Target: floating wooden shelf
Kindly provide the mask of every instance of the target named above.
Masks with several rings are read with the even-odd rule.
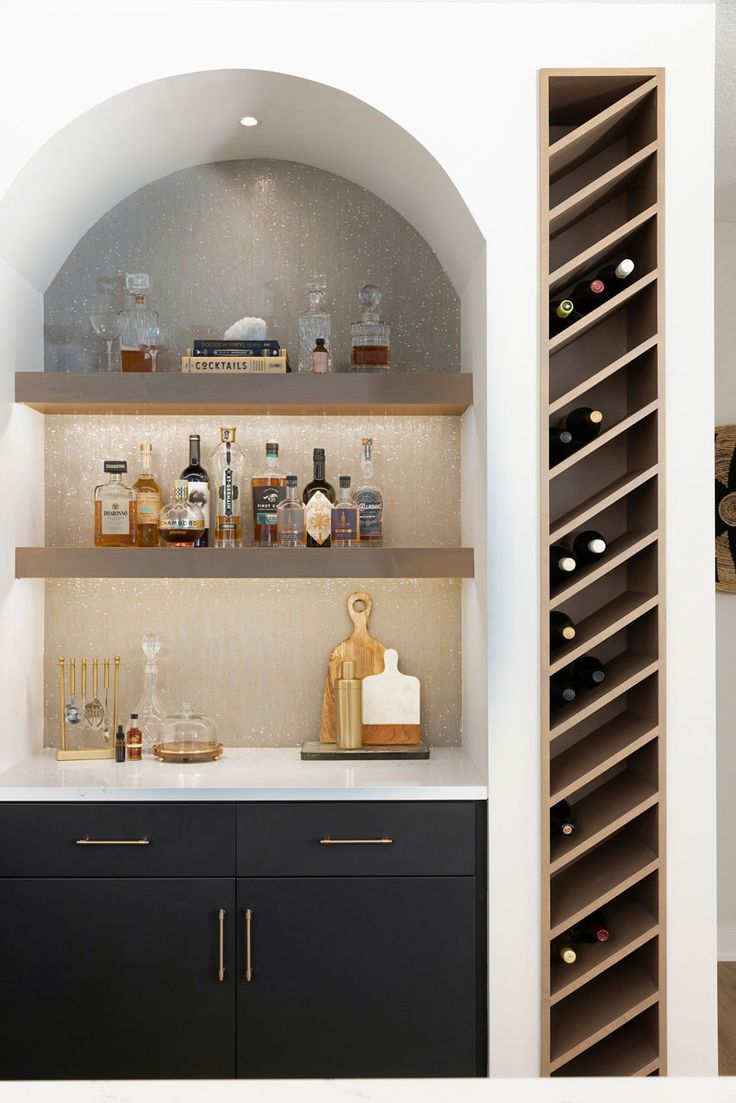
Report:
[[[241,549],[113,548],[79,548],[32,547],[16,549],[16,578],[359,578],[472,578],[474,574],[474,554],[472,548],[374,548],[330,549],[245,548]]]
[[[543,70],[540,85],[541,134],[540,395],[541,633],[542,995],[541,1070],[543,1075],[647,1075],[666,1072],[664,813],[664,482],[663,241],[664,75],[660,69]],[[628,286],[554,335],[549,334],[549,301],[571,292],[575,283],[627,255],[636,266]],[[550,468],[549,429],[578,405],[602,409],[605,428],[595,440]],[[600,560],[577,569],[567,581],[551,583],[549,547],[588,527],[600,531],[608,546]],[[550,678],[584,656],[599,653],[606,668],[606,681],[559,708],[552,705]],[[573,967],[564,966],[550,951],[550,941],[600,907],[613,934],[607,944],[582,944]],[[571,837],[552,834],[550,809],[563,798],[572,801],[577,825]],[[563,609],[577,624],[574,640],[550,649],[550,612]]]
[[[606,920],[612,933],[608,941],[603,943],[579,943],[576,948],[577,958],[573,965],[568,966],[559,961],[552,961],[551,1005],[555,1004],[638,949],[658,934],[658,924],[643,905],[633,897],[624,896],[606,906]]]
[[[91,373],[21,372],[15,376],[15,400],[46,414],[98,414],[117,413],[140,414],[270,414],[290,415],[329,414],[356,415],[461,415],[473,402],[473,376],[467,373],[395,373],[383,376],[371,373],[334,373],[327,376],[294,373],[286,375],[193,375],[185,373]]]

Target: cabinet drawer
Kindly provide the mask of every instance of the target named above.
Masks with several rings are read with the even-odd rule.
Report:
[[[251,803],[239,805],[236,812],[237,835],[237,868],[239,876],[285,876],[472,875],[475,871],[475,827],[476,805],[471,802],[423,802],[359,802]]]
[[[40,803],[36,804],[0,804],[0,876],[105,876],[232,876],[234,871],[234,808],[227,804],[62,804]]]

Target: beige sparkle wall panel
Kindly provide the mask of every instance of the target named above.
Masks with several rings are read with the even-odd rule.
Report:
[[[284,472],[298,474],[299,490],[312,478],[312,448],[325,448],[328,479],[337,490],[339,474],[350,474],[355,482],[360,476],[360,445],[363,432],[373,436],[375,453],[374,474],[385,496],[385,544],[392,546],[456,546],[460,544],[460,419],[451,417],[226,417],[200,416],[134,417],[127,415],[90,416],[54,415],[45,418],[45,504],[46,544],[50,546],[90,546],[93,542],[93,496],[95,484],[104,481],[103,462],[107,459],[126,459],[132,484],[139,472],[138,444],[149,441],[154,445],[154,473],[168,501],[173,483],[188,462],[188,435],[195,432],[202,436],[202,464],[211,470],[210,455],[219,440],[219,425],[232,423],[238,427],[238,440],[245,452],[247,473],[264,470],[266,440],[278,440],[280,447],[280,466]],[[252,511],[249,485],[244,512],[246,539],[252,543]]]
[[[461,584],[459,580],[176,580],[54,580],[45,583],[45,746],[58,745],[58,657],[121,655],[121,718],[126,719],[137,704],[142,687],[141,635],[154,630],[162,636],[161,677],[167,704],[179,706],[185,699],[217,722],[220,739],[226,746],[296,746],[306,739],[317,739],[326,664],[330,649],[353,630],[345,606],[350,592],[366,590],[375,600],[369,629],[377,640],[398,650],[401,670],[421,678],[423,737],[434,746],[461,745]]]

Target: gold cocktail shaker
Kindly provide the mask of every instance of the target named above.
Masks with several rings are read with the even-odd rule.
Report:
[[[341,674],[335,685],[336,729],[336,744],[339,749],[359,749],[362,745],[362,689],[361,680],[356,677],[356,662],[352,660],[343,660],[341,666]]]

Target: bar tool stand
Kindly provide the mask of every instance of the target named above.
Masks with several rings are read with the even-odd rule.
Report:
[[[114,748],[110,742],[109,731],[109,716],[105,716],[104,728],[100,728],[84,722],[86,683],[86,660],[81,661],[81,666],[83,678],[81,710],[77,708],[74,700],[76,659],[69,659],[69,687],[70,693],[69,704],[66,699],[66,659],[61,657],[58,661],[59,668],[60,742],[56,755],[56,761],[114,760]],[[70,748],[68,744],[67,733],[68,724],[84,724],[80,729],[84,734],[103,738],[104,744]],[[117,731],[119,706],[120,656],[115,656],[114,661],[113,704],[113,732]],[[109,659],[105,658],[103,662],[105,671],[109,670]]]

